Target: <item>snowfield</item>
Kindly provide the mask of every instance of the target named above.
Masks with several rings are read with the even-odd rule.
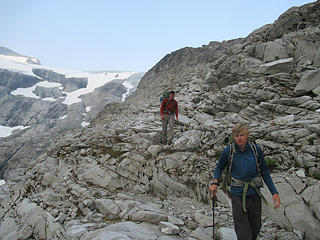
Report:
[[[53,67],[39,65],[35,64],[31,64],[26,62],[28,58],[20,56],[12,56],[0,55],[0,69],[5,69],[11,71],[33,76],[41,79],[32,72],[32,69],[37,68],[45,69],[53,71],[60,74],[64,74],[67,79],[72,77],[79,78],[88,78],[88,83],[86,88],[82,88],[72,92],[63,92],[66,96],[64,99],[63,103],[69,106],[73,104],[81,101],[80,96],[93,92],[96,88],[100,87],[109,82],[116,79],[122,80],[128,78],[137,73],[138,72],[85,72],[69,70]],[[27,97],[40,99],[41,98],[33,93],[37,86],[49,88],[58,87],[61,89],[62,87],[60,83],[55,83],[49,82],[44,80],[44,81],[38,83],[31,87],[25,88],[19,88],[11,92],[12,95],[21,95]],[[25,128],[25,126],[19,126],[11,128],[6,126],[0,126],[0,137],[6,137],[10,135],[13,131],[18,129]],[[128,95],[130,90],[133,86],[129,83],[125,81],[123,84],[127,89],[127,92],[121,97],[123,102]],[[47,101],[57,101],[53,98],[42,98],[42,100]],[[86,112],[90,111],[91,106],[86,106]],[[90,124],[83,121],[82,126],[86,126]]]

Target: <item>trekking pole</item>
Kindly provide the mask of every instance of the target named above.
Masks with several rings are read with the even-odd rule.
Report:
[[[213,240],[215,240],[215,205],[214,207],[215,203],[215,196],[211,195],[212,205],[212,209],[213,223]]]

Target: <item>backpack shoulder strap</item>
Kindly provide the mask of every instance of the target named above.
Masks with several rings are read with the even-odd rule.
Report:
[[[225,168],[224,169],[222,174],[221,185],[223,191],[228,194],[230,193],[231,181],[231,171],[233,159],[234,151],[235,150],[232,143],[231,145],[230,143],[229,147],[229,151],[228,162]]]
[[[168,103],[168,100],[165,96],[162,101],[163,103],[163,107],[165,110],[165,108]]]
[[[249,144],[254,153],[255,158],[256,160],[256,164],[258,171],[259,175],[261,175],[261,161],[259,160],[257,148],[255,144],[250,142]]]
[[[235,149],[234,143],[231,143],[230,145],[229,154],[229,158],[228,165],[229,163],[229,168],[228,172],[231,173],[231,170],[233,162],[234,157]]]

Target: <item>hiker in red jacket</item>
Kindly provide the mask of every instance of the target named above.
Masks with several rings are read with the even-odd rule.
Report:
[[[162,102],[160,110],[162,122],[162,142],[165,146],[168,143],[169,145],[172,143],[173,135],[173,128],[175,121],[175,115],[178,122],[178,105],[176,100],[174,99],[175,93],[174,91],[171,91],[168,98],[165,98]],[[169,125],[169,129],[167,134],[167,126]],[[167,136],[168,134],[168,141],[167,140]]]

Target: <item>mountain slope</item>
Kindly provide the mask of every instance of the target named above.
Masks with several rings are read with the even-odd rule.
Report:
[[[212,42],[200,48],[184,48],[167,55],[141,79],[136,91],[127,98],[125,102],[108,104],[91,123],[88,127],[69,132],[58,139],[48,149],[21,177],[2,186],[0,235],[26,236],[30,238],[71,239],[115,238],[142,239],[212,239],[212,213],[208,186],[222,149],[234,123],[241,121],[249,124],[252,138],[264,149],[265,158],[276,164],[271,175],[279,191],[282,203],[278,211],[273,209],[272,197],[266,188],[261,189],[270,205],[263,205],[263,220],[260,239],[319,239],[320,215],[318,200],[320,195],[319,171],[320,147],[319,137],[320,133],[319,62],[319,27],[313,20],[301,19],[296,12],[307,11],[303,13],[319,19],[320,0],[285,13],[267,29],[276,25],[286,30],[285,16],[300,23],[307,21],[306,28],[290,28],[277,38],[260,37],[264,27],[253,33],[247,38],[221,42]],[[173,146],[161,146],[160,141],[161,123],[159,115],[159,98],[163,89],[174,88],[179,105],[180,121],[176,126]],[[218,233],[225,237],[234,234],[228,198],[219,190],[215,209]]]

